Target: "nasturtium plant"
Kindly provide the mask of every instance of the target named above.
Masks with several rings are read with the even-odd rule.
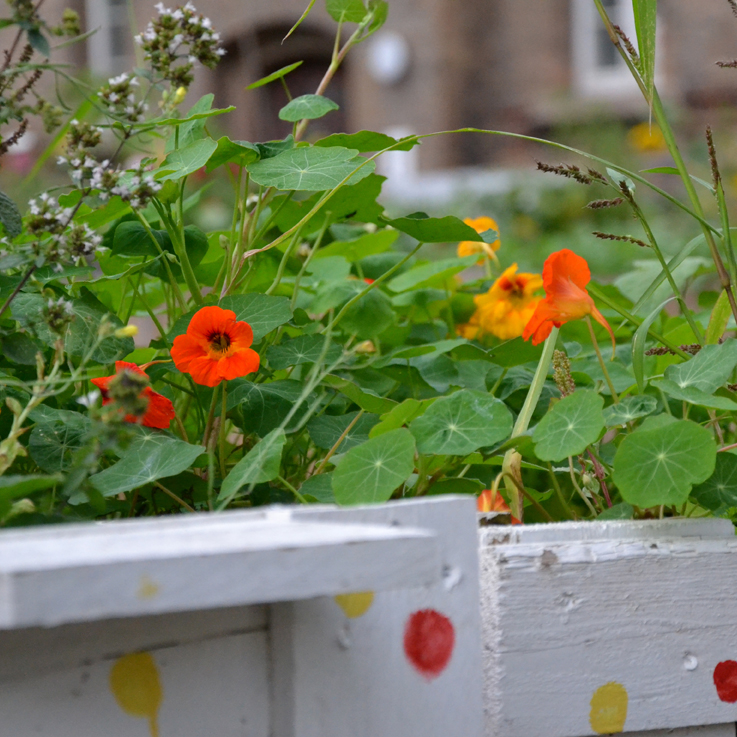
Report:
[[[466,456],[482,447],[497,444],[506,439],[512,431],[512,415],[504,404],[487,393],[462,390],[449,396],[438,399],[419,417],[412,422],[409,427],[417,442],[418,450],[423,453]]]
[[[535,443],[535,452],[538,458],[545,461],[559,461],[569,457],[579,455],[595,442],[604,427],[604,418],[602,410],[604,402],[603,398],[597,393],[582,389],[574,392],[558,402],[536,427],[532,436]]]
[[[717,453],[714,472],[706,481],[694,487],[691,492],[691,497],[702,507],[716,512],[737,507],[737,455],[730,452]]]
[[[387,501],[395,490],[407,480],[413,471],[414,465],[415,440],[408,430],[401,428],[381,435],[349,450],[341,460],[333,474],[332,485],[336,501],[343,504],[362,504]]]
[[[625,438],[619,447],[614,459],[614,478],[626,502],[641,507],[650,507],[659,504],[682,504],[686,502],[693,486],[707,481],[714,471],[716,459],[716,445],[713,435],[706,429],[686,420],[678,420],[668,415],[660,415],[647,420],[640,429]]]
[[[621,208],[634,218],[635,235],[597,232],[610,248],[634,243],[645,256],[606,285],[593,279],[587,260],[565,247],[541,262],[516,250],[505,230],[505,213],[472,212],[470,217],[386,208],[376,162],[387,152],[415,149],[426,135],[397,138],[375,130],[318,134],[314,122],[337,109],[329,84],[349,52],[383,26],[389,7],[383,0],[325,0],[324,8],[335,23],[335,52],[316,91],[294,97],[289,87],[300,60],[250,83],[248,104],[257,105],[261,88],[274,84],[286,89],[287,102],[277,116],[291,129],[281,140],[237,141],[222,132],[235,107],[213,108],[213,94],[187,101],[198,64],[213,69],[225,52],[211,24],[191,4],[159,13],[139,37],[142,66],[108,80],[74,111],[62,100],[44,107],[44,122],[61,130],[43,158],[55,153],[66,183],[20,204],[9,191],[0,194],[0,526],[245,508],[275,503],[355,505],[442,494],[476,495],[480,510],[495,523],[737,514],[737,357],[734,235],[712,134],[708,133],[709,166],[715,177],[701,192],[714,194],[717,217],[705,212],[672,133],[654,92],[655,14],[638,12],[637,39],[642,58],[629,58],[633,44],[616,46],[634,70],[675,165],[637,172],[556,143],[556,150],[588,158],[588,165],[539,163],[539,169],[591,188],[593,210]],[[46,35],[76,31],[48,27],[36,6],[27,18],[11,3],[11,17],[0,20],[24,41],[6,54],[0,156],[23,135],[26,120],[40,110],[22,101],[42,74],[60,71],[37,55],[51,52]],[[665,257],[646,213],[648,189],[695,219],[682,244]],[[680,175],[688,201],[681,202],[650,177]],[[220,207],[227,214],[214,226],[211,212]],[[20,59],[26,41],[35,55]],[[311,1],[293,31],[316,5]]]

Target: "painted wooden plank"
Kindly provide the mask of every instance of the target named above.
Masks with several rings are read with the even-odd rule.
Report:
[[[269,679],[266,632],[261,631],[97,660],[76,668],[50,672],[39,677],[6,681],[0,690],[0,734],[9,737],[91,737],[95,735],[113,737],[269,737]]]
[[[112,660],[124,653],[159,649],[235,635],[267,631],[267,607],[253,606],[157,615],[140,618],[135,617],[69,624],[51,628],[35,628],[0,631],[0,690],[6,682],[42,676],[54,672],[79,668],[101,660]]]
[[[735,737],[735,723],[701,726],[664,730],[648,731],[632,733],[632,737]]]
[[[709,725],[733,724],[737,718],[737,656],[737,538],[722,524],[683,521],[676,525],[656,522],[614,535],[596,522],[577,541],[568,524],[556,540],[556,524],[517,532],[484,530],[481,534],[481,596],[485,661],[486,736],[491,737],[574,737],[619,731],[636,732]]]
[[[670,538],[698,538],[735,537],[734,527],[729,520],[710,518],[695,520],[674,518],[676,519],[653,520],[590,522],[565,522],[552,525],[541,525],[491,526],[482,528],[480,532],[480,547],[500,543],[518,543],[551,542],[562,543],[566,541],[579,542],[590,540],[643,540]]]
[[[437,564],[441,579],[432,585],[382,592],[365,592],[341,599],[323,598],[271,606],[275,691],[275,717],[273,737],[456,737],[479,737],[483,734],[481,684],[481,647],[479,632],[477,536],[474,499],[439,497],[350,510],[302,508],[295,513],[302,519],[338,520],[434,530],[439,544],[440,558]]]
[[[235,512],[218,515],[194,515],[151,521],[69,526],[65,528],[13,531],[0,534],[0,629],[48,626],[110,618],[294,600],[371,588],[375,590],[430,583],[438,579],[438,550],[433,534],[425,530],[377,525],[297,519],[289,509],[276,509],[268,513]]]

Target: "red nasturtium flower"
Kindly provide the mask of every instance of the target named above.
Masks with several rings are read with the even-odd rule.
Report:
[[[148,399],[148,406],[142,418],[131,415],[124,416],[125,421],[159,429],[167,429],[175,416],[175,412],[172,402],[164,396],[156,392],[150,387],[146,387],[141,394]],[[116,374],[106,377],[91,379],[92,383],[101,390],[104,406],[114,400],[108,397],[108,388],[110,383],[116,375],[126,370],[143,376],[147,374],[136,364],[118,360],[115,365],[116,369]]]
[[[216,306],[208,306],[201,309],[193,316],[185,334],[175,337],[172,348],[171,355],[177,369],[190,374],[196,383],[211,387],[218,385],[222,381],[241,377],[258,370],[260,361],[258,353],[250,348],[253,342],[253,332],[251,327],[246,321],[236,321],[235,312]]]
[[[567,248],[552,254],[546,259],[543,270],[543,285],[547,295],[538,304],[523,333],[523,339],[528,340],[531,336],[533,345],[537,345],[549,336],[554,326],[559,328],[562,324],[590,315],[608,331],[614,344],[615,339],[611,328],[606,320],[596,307],[586,288],[591,278],[587,261]]]

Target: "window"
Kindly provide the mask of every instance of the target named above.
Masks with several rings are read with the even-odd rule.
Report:
[[[588,97],[606,97],[638,94],[638,89],[618,51],[612,43],[596,8],[592,0],[572,0],[572,55],[574,84],[579,93]],[[636,43],[636,34],[631,0],[601,0],[607,12],[614,23],[620,26],[633,43]]]
[[[87,40],[88,64],[93,73],[103,76],[110,76],[126,70],[131,64],[128,57],[131,32],[130,27],[127,0],[87,0],[86,5],[87,30],[97,31]]]

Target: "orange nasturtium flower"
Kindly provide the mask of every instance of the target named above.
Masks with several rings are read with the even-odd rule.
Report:
[[[483,253],[493,259],[495,256],[494,252],[498,250],[501,244],[498,237],[495,241],[489,244],[483,242],[467,241],[460,242],[457,249],[457,256],[463,257],[475,254],[480,254],[479,263],[483,262]],[[499,232],[498,226],[495,220],[485,215],[475,219],[467,218],[463,222],[481,234],[489,230],[493,230]]]
[[[148,399],[148,405],[145,413],[142,418],[131,415],[124,416],[125,421],[159,429],[167,429],[175,416],[175,412],[172,402],[167,398],[156,392],[151,387],[147,387],[142,391],[142,396]],[[100,389],[104,406],[113,401],[108,394],[109,384],[117,375],[126,370],[143,376],[148,376],[140,367],[133,363],[122,361],[115,362],[116,374],[106,377],[91,379],[91,383]]]
[[[611,327],[596,307],[586,288],[591,278],[587,261],[567,248],[552,254],[546,259],[543,270],[543,284],[546,295],[537,306],[523,333],[524,340],[532,339],[532,344],[536,345],[545,340],[551,333],[553,326],[558,327],[572,320],[580,319],[590,315],[608,331],[614,344],[615,340]]]
[[[190,374],[196,383],[211,387],[218,385],[222,381],[241,377],[258,370],[260,361],[258,353],[250,348],[253,342],[253,332],[251,327],[246,321],[236,321],[235,312],[216,306],[208,306],[200,309],[192,318],[185,334],[175,337],[170,354],[178,370]]]
[[[474,316],[481,332],[491,334],[503,340],[509,340],[520,336],[542,298],[535,295],[543,286],[542,278],[538,274],[524,273],[517,273],[517,264],[513,264],[505,270],[494,283],[486,294],[477,295],[474,299],[477,309]]]
[[[505,501],[499,491],[494,489],[485,489],[477,498],[477,511],[483,513],[489,513],[493,512],[502,513],[511,513],[511,509]],[[521,524],[520,520],[512,516],[511,519],[513,524]]]

